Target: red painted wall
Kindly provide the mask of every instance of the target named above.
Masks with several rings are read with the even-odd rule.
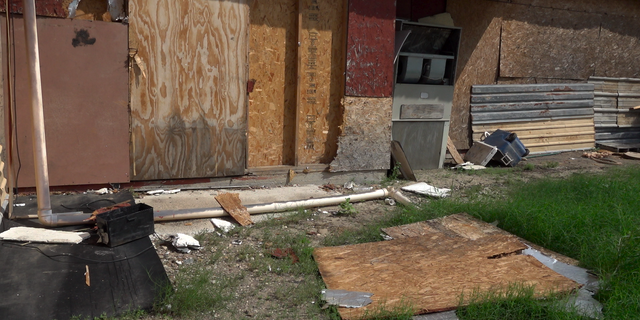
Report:
[[[377,1],[363,0],[349,0],[347,48],[346,83],[345,95],[349,96],[372,97],[391,97],[393,89],[393,72],[395,25],[395,0],[381,0]]]
[[[63,1],[59,0],[35,0],[36,10],[36,15],[43,16],[64,18],[68,17],[66,11],[63,7]],[[11,13],[17,13],[22,14],[23,10],[23,0],[9,0],[9,7]],[[5,0],[0,0],[0,12],[5,12]]]

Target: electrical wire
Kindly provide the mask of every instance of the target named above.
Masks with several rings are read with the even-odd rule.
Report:
[[[66,253],[50,255],[44,252],[43,250],[36,246],[25,244],[15,244],[6,242],[2,242],[2,246],[6,246],[16,248],[27,248],[32,249],[37,251],[46,257],[56,262],[63,263],[68,261],[62,261],[54,258],[60,257],[64,257],[73,258],[98,264],[103,263],[112,263],[126,261],[137,257],[154,248],[154,246],[152,245],[139,252],[132,256],[118,259],[114,260],[98,260],[85,258]]]

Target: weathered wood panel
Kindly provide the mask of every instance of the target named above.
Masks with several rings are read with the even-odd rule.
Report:
[[[490,290],[503,289],[514,282],[522,282],[535,286],[535,295],[541,297],[553,292],[569,292],[580,287],[580,285],[548,268],[531,256],[517,254],[527,247],[514,236],[490,235],[479,237],[474,240],[447,232],[434,231],[427,235],[403,238],[387,241],[346,246],[319,248],[315,249],[313,254],[327,288],[373,293],[373,303],[365,307],[353,309],[343,308],[338,309],[343,319],[359,319],[365,314],[381,309],[391,310],[402,305],[409,305],[415,314],[436,312],[454,309],[470,302],[466,300],[460,301],[460,296],[469,297],[473,290]]]
[[[378,1],[358,0],[351,0],[349,3],[347,52],[346,85],[345,91],[347,96],[374,97],[391,97],[393,90],[393,84],[394,42],[389,39],[395,39],[395,0]]]
[[[515,6],[517,10],[512,13],[514,20],[505,20],[502,25],[502,32],[500,48],[500,77],[538,77],[568,79],[581,79],[585,80],[595,72],[595,61],[598,54],[598,46],[593,44],[598,42],[602,15],[560,10],[539,8],[535,10],[522,6]]]
[[[342,108],[340,102],[344,93],[345,37],[346,33],[346,0],[300,0],[300,11],[302,15],[300,41],[301,68],[298,72],[300,105],[298,107],[298,138],[297,155],[299,164],[330,163],[336,155],[339,127],[342,122]]]
[[[244,174],[246,146],[246,93],[248,70],[248,50],[249,12],[246,0],[230,1],[182,0],[166,2],[129,0],[130,46],[136,54],[131,70],[132,179],[139,180],[225,176]]]
[[[447,4],[447,11],[451,14],[456,26],[463,28],[457,68],[457,74],[449,134],[458,149],[468,149],[471,144],[469,137],[470,123],[469,119],[470,115],[469,109],[471,85],[492,84],[496,81],[498,74],[500,39],[502,20],[501,14],[504,4],[489,1],[467,0],[449,0]]]
[[[331,164],[331,171],[382,170],[389,169],[390,163],[392,98],[376,98],[344,97],[344,123],[342,127],[342,135],[340,136],[338,153],[335,159]]]
[[[248,139],[248,167],[283,165],[293,165],[295,154],[296,106],[297,70],[297,62],[298,0],[278,0],[276,1],[253,1],[250,10],[251,29],[250,34],[249,75],[250,80],[253,84],[253,90],[249,94],[249,105],[248,116],[249,120]]]
[[[585,144],[590,143],[592,148],[595,143],[593,88],[593,84],[561,84],[557,85],[540,84],[510,85],[473,86],[471,100],[471,110],[473,126],[473,140],[478,141],[484,132],[492,132],[498,129],[516,132],[522,143],[534,153],[539,149],[546,150],[551,146],[557,150],[572,150],[580,148]],[[514,103],[511,101],[525,101]]]
[[[129,157],[128,72],[126,61],[128,52],[127,26],[121,24],[38,17],[37,21],[45,127],[47,147],[49,178],[52,186],[129,182]],[[24,24],[21,16],[14,15],[13,22],[15,91],[17,139],[21,167],[17,185],[22,188],[35,186],[34,168],[32,151],[30,99],[24,31]],[[0,22],[4,31],[4,17]]]

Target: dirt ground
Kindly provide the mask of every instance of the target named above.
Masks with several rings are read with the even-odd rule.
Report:
[[[181,270],[210,259],[211,255],[217,255],[218,259],[214,264],[204,264],[206,269],[220,278],[235,279],[235,285],[219,287],[231,294],[231,299],[225,300],[224,306],[197,314],[198,319],[287,319],[329,318],[326,314],[314,312],[314,305],[323,302],[313,300],[313,293],[297,291],[305,290],[303,284],[310,281],[318,281],[303,274],[272,271],[279,262],[265,263],[265,251],[274,235],[306,236],[312,247],[322,246],[324,239],[371,223],[395,209],[381,199],[353,204],[358,213],[353,215],[337,215],[338,207],[312,209],[304,220],[287,222],[286,217],[278,218],[271,223],[258,225],[250,232],[237,232],[232,235],[216,234],[201,237],[204,249],[187,254],[177,252],[169,245],[159,240],[155,242],[158,253],[172,282],[175,282]],[[452,197],[468,197],[471,193],[492,194],[504,186],[507,180],[525,183],[530,180],[545,177],[564,178],[574,173],[599,172],[616,165],[600,163],[582,156],[582,152],[568,152],[558,154],[529,158],[512,168],[491,168],[485,173],[460,172],[449,169],[430,170],[416,172],[417,179],[438,187],[452,189]],[[608,157],[624,166],[640,164],[640,161],[613,155]],[[405,193],[413,202],[435,201]],[[409,182],[399,181],[390,183],[396,188]],[[157,314],[148,319],[161,319],[169,316]],[[303,301],[296,300],[290,296],[294,295]],[[370,184],[375,188],[381,184]]]

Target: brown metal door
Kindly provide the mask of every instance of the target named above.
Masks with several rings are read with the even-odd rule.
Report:
[[[246,108],[247,98],[249,10],[247,0],[226,1],[188,0],[156,1],[140,0],[129,0],[131,74],[131,134],[132,180],[170,179],[240,175],[244,174],[246,154]]]

